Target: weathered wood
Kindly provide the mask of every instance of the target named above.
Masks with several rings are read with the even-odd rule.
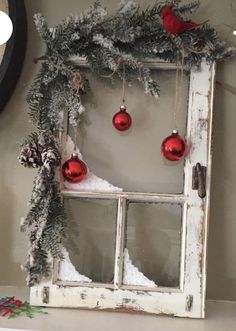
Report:
[[[52,283],[61,287],[83,287],[100,288],[115,289],[114,284],[103,283],[91,282],[93,283],[74,281],[65,281],[57,280]]]
[[[115,264],[114,273],[114,283],[115,289],[119,289],[122,284],[123,274],[123,258],[124,242],[124,238],[126,209],[126,199],[122,197],[119,197],[118,203],[117,218],[116,240]]]
[[[125,192],[110,193],[102,192],[86,192],[80,191],[62,190],[61,192],[62,196],[66,197],[75,198],[87,198],[108,199],[115,199],[124,198],[130,200],[148,202],[156,202],[177,203],[182,203],[184,202],[186,198],[184,195],[180,194],[161,194],[147,193]]]
[[[173,293],[182,293],[181,289],[180,288],[176,288],[170,287],[172,288],[159,286],[158,287],[152,288],[146,286],[130,285],[122,285],[119,287],[123,290],[132,290],[144,292],[146,291],[149,292],[156,292]]]
[[[44,287],[49,286],[50,292],[48,306],[59,307],[75,307],[104,310],[112,310],[132,312],[144,312],[154,314],[173,316],[181,316],[199,318],[203,318],[205,313],[206,271],[206,257],[209,210],[211,163],[211,142],[212,128],[213,96],[215,72],[215,65],[209,65],[203,62],[199,72],[191,72],[190,79],[189,99],[187,129],[187,140],[190,150],[185,160],[184,173],[184,194],[162,194],[127,192],[108,193],[102,192],[78,192],[66,190],[61,191],[64,197],[75,198],[118,199],[118,204],[114,284],[100,284],[92,283],[88,285],[74,282],[57,282],[53,284],[51,280],[47,282],[43,282],[38,286],[31,288],[31,304],[42,305],[42,295]],[[166,288],[162,287],[152,288],[141,286],[122,285],[123,257],[124,242],[125,210],[127,201],[143,201],[147,202],[181,204],[183,207],[181,237],[180,275],[179,288]],[[192,169],[198,162],[207,168],[206,177],[206,197],[200,198],[197,191],[192,190]]]
[[[210,195],[211,159],[212,113],[213,115],[213,97],[215,73],[215,64],[209,65],[202,63],[202,70],[197,72],[192,72],[190,79],[190,91],[188,123],[187,137],[189,145],[191,146],[190,151],[185,163],[185,183],[184,192],[188,197],[186,232],[185,272],[185,279],[184,290],[186,295],[193,295],[193,305],[192,310],[198,309],[200,317],[204,317],[205,313],[205,295],[206,263],[206,250],[207,232]],[[202,199],[198,196],[198,192],[192,189],[192,168],[198,162],[207,167],[206,182],[206,197]]]
[[[186,297],[183,293],[169,292],[162,292],[134,290],[121,290],[123,289],[114,290],[106,288],[79,287],[59,286],[47,283],[31,288],[30,301],[32,305],[42,305],[42,295],[44,287],[47,286],[50,288],[49,303],[43,306],[58,307],[64,307],[83,308],[103,310],[111,309],[112,310],[117,310],[121,309],[127,312],[144,312],[152,314],[174,316],[178,316],[199,317],[199,312],[197,309],[193,309],[189,312],[186,311]]]
[[[165,61],[161,59],[140,59],[139,61],[146,67],[150,69],[154,69],[173,70],[177,68],[176,63],[170,63]],[[76,56],[71,58],[71,62],[81,67],[89,68],[89,65],[85,58]]]

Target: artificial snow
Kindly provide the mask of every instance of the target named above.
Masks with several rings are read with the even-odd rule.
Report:
[[[74,63],[72,64],[76,65],[81,65],[81,63],[87,64],[86,63],[86,58],[78,55],[71,55],[70,57],[69,55],[68,62]]]
[[[121,192],[124,190],[111,184],[107,181],[99,177],[94,174],[88,169],[88,177],[79,183],[75,184],[64,181],[64,187],[71,190],[78,191],[89,192],[87,191],[98,192]],[[66,151],[66,159],[69,159],[74,151],[74,144],[70,136],[68,134],[67,138]],[[80,159],[83,160],[83,158],[80,152],[78,147],[76,147],[76,151],[75,151]]]
[[[66,148],[66,159],[70,159],[72,153],[75,152],[78,154],[79,159],[83,160],[83,157],[81,153],[80,152],[79,148],[76,145],[76,150],[74,150],[74,143],[72,139],[69,135],[67,135]]]
[[[124,267],[123,284],[126,285],[137,285],[149,287],[154,288],[152,287],[157,287],[157,286],[154,281],[149,279],[141,272],[140,272],[136,266],[134,266],[130,258],[129,253],[127,248],[125,248],[124,253]]]
[[[101,34],[97,34],[93,36],[93,41],[104,48],[106,48],[110,50],[114,50],[114,46],[112,42],[112,41],[105,37]]]
[[[136,2],[131,0],[127,1],[128,0],[122,0],[119,5],[118,9],[121,14],[127,14],[125,13],[130,12],[136,8],[137,6]]]
[[[25,232],[26,230],[25,217],[20,217],[20,230],[21,232]]]
[[[58,276],[59,280],[64,281],[72,281],[83,282],[87,282],[91,283],[92,281],[91,279],[79,273],[71,262],[69,256],[69,254],[65,248],[63,251],[63,253],[64,259],[60,262],[60,266]]]
[[[88,192],[86,191],[99,192],[118,192],[122,191],[122,189],[114,186],[105,180],[101,178],[97,177],[97,176],[90,172],[87,178],[81,182],[76,184],[73,184],[66,181],[64,183],[65,188],[68,189],[77,191],[81,191]]]

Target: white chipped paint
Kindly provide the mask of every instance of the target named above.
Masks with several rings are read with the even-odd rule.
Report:
[[[136,311],[145,312],[153,314],[163,314],[177,316],[199,317],[199,312],[196,308],[187,314],[185,310],[185,296],[181,293],[168,293],[136,290],[130,291],[132,290],[119,289],[115,290],[111,289],[95,287],[72,287],[66,286],[66,287],[45,283],[45,286],[49,286],[50,290],[49,295],[49,304],[44,304],[45,306],[56,307],[67,307],[97,309],[101,310],[108,309],[113,309],[131,311],[129,312]],[[34,305],[42,305],[42,299],[43,283],[38,286],[31,288],[31,293],[30,302]]]
[[[189,156],[186,160],[185,171],[185,186],[184,191],[188,199],[188,204],[186,216],[186,240],[185,263],[185,291],[194,297],[194,305],[201,307],[201,316],[203,317],[205,313],[206,261],[206,254],[210,193],[211,165],[211,150],[212,130],[213,96],[215,73],[215,65],[210,66],[204,63],[202,63],[202,70],[191,74],[190,83],[189,113],[188,120],[188,140],[191,144]],[[206,196],[203,200],[199,198],[197,192],[192,190],[192,167],[198,162],[207,167],[206,184]]]
[[[125,198],[121,197],[118,198],[117,219],[116,235],[115,256],[114,279],[114,287],[115,289],[119,289],[122,283],[123,273],[123,253],[125,229],[125,224],[126,206],[126,202]]]
[[[161,195],[129,193],[122,192],[112,193],[102,193],[100,195],[118,199],[117,231],[114,288],[99,287],[91,282],[87,287],[85,283],[78,286],[60,286],[53,282],[42,283],[38,286],[31,288],[31,304],[42,305],[42,294],[44,286],[49,286],[49,306],[60,307],[77,307],[95,309],[113,309],[131,311],[138,311],[156,314],[164,314],[176,316],[200,318],[204,317],[205,311],[206,265],[207,236],[210,190],[211,160],[211,145],[213,98],[215,67],[203,63],[200,72],[191,72],[190,83],[187,134],[187,140],[191,147],[185,163],[185,176],[184,195],[179,196],[173,195]],[[166,201],[175,203],[180,200],[184,203],[183,213],[181,270],[180,289],[169,289],[159,287],[151,289],[143,287],[122,285],[123,269],[124,226],[126,198],[150,201]],[[198,162],[207,167],[206,196],[203,200],[198,197],[197,191],[192,190],[192,168]],[[98,198],[94,192],[80,193],[71,192],[62,193],[76,197],[87,195]],[[193,296],[193,304],[190,310],[186,309],[186,301],[189,296]]]

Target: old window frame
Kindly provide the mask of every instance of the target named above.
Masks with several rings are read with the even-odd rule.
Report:
[[[58,268],[58,262],[54,260],[53,275],[51,279],[31,288],[31,303],[35,305],[41,305],[57,307],[73,307],[106,310],[131,311],[139,311],[154,314],[198,318],[203,318],[205,314],[206,271],[207,238],[209,214],[211,169],[212,154],[211,150],[212,130],[213,100],[215,73],[215,63],[208,64],[203,61],[199,71],[190,70],[190,78],[187,127],[187,141],[191,146],[190,151],[185,160],[184,171],[184,194],[162,194],[125,192],[113,193],[78,192],[62,189],[61,193],[63,197],[78,198],[117,199],[118,203],[116,244],[114,285],[95,283],[62,282],[57,280]],[[141,286],[133,286],[121,285],[122,278],[125,213],[126,200],[179,203],[183,204],[182,234],[181,239],[182,246],[181,251],[180,284],[179,288],[160,287],[152,289]],[[206,197],[200,198],[197,191],[192,189],[192,179],[193,167],[198,163],[206,167]],[[172,69],[176,66],[154,60],[144,63],[153,69]]]

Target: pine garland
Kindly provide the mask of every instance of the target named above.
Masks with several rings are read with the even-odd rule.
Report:
[[[60,163],[60,155],[56,140],[57,133],[62,127],[63,112],[67,108],[71,125],[76,126],[85,109],[82,103],[82,95],[89,92],[89,82],[86,76],[86,70],[78,65],[78,60],[82,58],[86,60],[91,71],[102,79],[122,79],[124,65],[127,79],[130,83],[137,79],[143,86],[144,92],[158,98],[160,92],[159,83],[153,80],[150,69],[144,66],[139,59],[152,58],[158,58],[175,64],[179,51],[184,52],[184,65],[189,68],[198,68],[203,58],[209,63],[230,58],[235,55],[236,51],[233,47],[227,47],[224,42],[220,41],[215,30],[207,24],[199,28],[190,30],[178,35],[169,34],[163,28],[160,15],[163,8],[171,4],[175,4],[173,11],[185,20],[187,15],[194,13],[199,7],[200,1],[194,1],[186,5],[182,5],[180,0],[166,1],[157,1],[154,5],[143,10],[133,1],[122,1],[118,9],[112,16],[108,16],[106,9],[97,0],[90,8],[80,15],[68,17],[60,24],[52,28],[48,27],[44,17],[40,13],[34,16],[36,27],[46,45],[46,54],[38,59],[42,61],[42,66],[28,94],[27,99],[29,106],[29,115],[38,132],[32,134],[24,141],[19,158],[22,165],[31,168],[38,168],[38,174],[35,180],[30,203],[30,210],[22,225],[22,230],[30,230],[30,248],[27,262],[25,267],[28,273],[28,284],[31,286],[39,282],[50,273],[51,257],[62,258],[62,242],[65,235],[65,215],[60,195],[58,184],[55,179],[56,168]]]
[[[50,269],[51,263],[50,258],[63,258],[62,251],[62,240],[65,235],[65,214],[60,195],[58,183],[55,180],[55,167],[60,166],[60,154],[54,137],[46,132],[32,133],[25,141],[22,146],[21,152],[19,158],[21,164],[26,167],[38,168],[38,174],[34,181],[34,185],[30,202],[30,209],[27,216],[22,222],[21,227],[22,231],[30,230],[30,247],[26,264],[25,269],[28,273],[27,282],[30,287],[39,281],[44,277],[48,277],[50,273]]]

